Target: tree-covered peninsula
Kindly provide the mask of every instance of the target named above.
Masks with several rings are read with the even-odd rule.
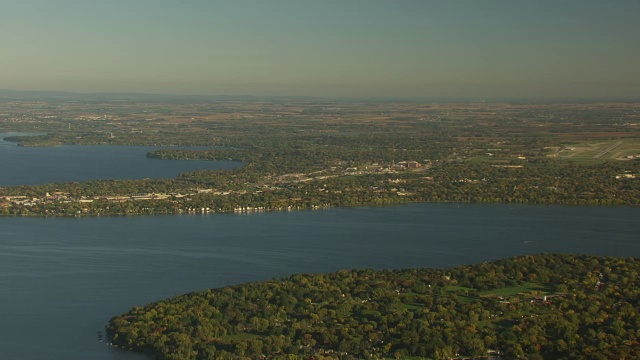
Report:
[[[346,270],[325,274],[305,274],[188,294],[133,309],[127,313],[113,318],[106,327],[113,346],[147,353],[159,359],[370,359],[415,358],[443,359],[469,357],[605,359],[634,359],[640,351],[640,261],[636,259],[573,255],[539,254],[443,269],[369,270]]]

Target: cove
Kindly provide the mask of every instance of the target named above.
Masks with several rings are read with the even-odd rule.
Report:
[[[157,179],[161,178],[172,179],[182,173],[200,170],[232,169],[243,165],[239,162],[227,161],[166,160],[147,158],[145,153],[162,147],[138,146],[82,146],[22,147],[13,142],[0,140],[0,186],[29,185],[104,179],[141,179],[148,178]],[[0,139],[10,136],[21,135],[20,133],[0,133]]]

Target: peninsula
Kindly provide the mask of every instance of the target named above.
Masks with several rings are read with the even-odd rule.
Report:
[[[639,284],[640,260],[632,259],[571,255],[538,254],[446,269],[366,270],[344,270],[327,274],[300,274],[284,278],[192,293],[140,307],[112,319],[107,328],[113,346],[144,352],[160,359],[390,359],[418,358],[441,359],[468,358],[529,358],[615,359],[635,358],[640,349]]]

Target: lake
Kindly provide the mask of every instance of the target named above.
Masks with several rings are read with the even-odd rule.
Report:
[[[586,207],[435,204],[420,204],[393,207],[336,209],[285,213],[275,213],[76,218],[0,217],[0,359],[30,360],[145,359],[140,355],[113,349],[100,340],[104,327],[110,318],[134,306],[193,291],[298,273],[325,272],[341,269],[368,268],[445,267],[518,255],[545,252],[579,253],[640,257],[640,209],[622,207],[608,208]],[[125,146],[62,146],[46,148],[31,148],[0,141],[0,186],[94,179],[170,178],[187,171],[236,167],[240,163],[146,159],[145,154],[151,147]]]
[[[173,178],[182,173],[203,170],[232,169],[241,166],[241,162],[225,161],[162,160],[145,157],[146,153],[162,147],[136,146],[65,146],[43,147],[22,147],[13,142],[3,141],[5,137],[24,134],[16,133],[0,133],[0,186],[23,185],[36,185],[40,184],[103,179],[116,179]]]
[[[549,206],[415,204],[395,207],[332,209],[328,210],[237,215],[229,214],[78,218],[50,218],[4,217],[0,221],[0,358],[33,360],[38,359],[144,359],[139,355],[111,348],[99,340],[99,333],[111,317],[132,307],[182,293],[297,273],[324,272],[340,269],[367,268],[444,267],[517,255],[545,252],[579,253],[640,257],[640,210],[633,208],[618,207],[612,208]]]

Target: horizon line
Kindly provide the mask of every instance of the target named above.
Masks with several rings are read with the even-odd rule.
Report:
[[[7,100],[35,100],[39,97],[56,96],[60,98],[54,100],[74,100],[70,97],[76,96],[85,97],[89,96],[120,97],[147,97],[180,99],[199,98],[203,101],[207,98],[250,98],[255,100],[264,99],[330,100],[335,101],[412,101],[430,101],[490,103],[505,102],[550,102],[554,103],[566,101],[571,102],[640,102],[640,96],[547,96],[488,96],[484,97],[472,96],[341,96],[337,95],[333,96],[295,95],[263,95],[241,94],[201,94],[195,93],[187,94],[121,91],[77,91],[55,90],[22,90],[0,89],[0,99]],[[19,99],[20,95],[31,95],[29,99]],[[111,101],[116,100],[124,101],[128,99],[107,99]]]

